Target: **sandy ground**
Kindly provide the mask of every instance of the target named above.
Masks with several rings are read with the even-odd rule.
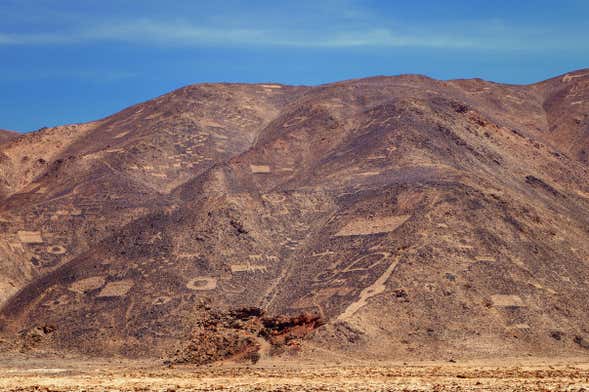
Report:
[[[496,362],[392,364],[365,363],[359,364],[303,364],[292,361],[275,361],[249,366],[245,365],[227,364],[202,367],[184,366],[167,367],[158,362],[139,362],[123,360],[84,361],[79,359],[15,358],[0,358],[0,390],[5,391],[224,391],[472,391],[578,391],[589,390],[589,359],[555,361],[529,360],[507,360]]]

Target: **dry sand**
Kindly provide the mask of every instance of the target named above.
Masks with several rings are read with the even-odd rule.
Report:
[[[250,366],[225,363],[206,367],[178,366],[170,368],[155,362],[137,362],[125,360],[86,361],[73,358],[57,360],[45,359],[2,358],[0,362],[0,390],[5,391],[236,391],[472,391],[580,391],[589,389],[589,362],[583,359],[554,361],[532,360],[508,360],[489,362],[393,364],[375,363],[341,364],[298,363],[294,361],[273,361]]]

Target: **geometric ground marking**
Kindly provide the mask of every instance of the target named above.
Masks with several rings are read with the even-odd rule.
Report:
[[[356,173],[357,176],[375,176],[381,174],[381,172],[379,171],[366,171],[368,172],[364,172]]]
[[[478,256],[474,259],[478,262],[494,262],[496,261],[495,257],[491,256]]]
[[[264,194],[260,197],[262,197],[262,199],[267,201],[271,203],[282,203],[286,201],[286,197],[284,195],[278,194]]]
[[[232,273],[241,272],[260,272],[264,273],[267,272],[267,267],[263,265],[257,265],[249,263],[245,263],[247,264],[231,264],[230,267]]]
[[[203,277],[196,277],[190,280],[186,285],[187,288],[193,290],[214,290],[217,286],[217,278],[209,277],[201,276]]]
[[[395,230],[409,219],[412,215],[399,215],[397,216],[366,218],[359,218],[352,221],[347,224],[334,235],[336,236],[369,235],[379,233],[391,232]]]
[[[88,278],[79,280],[73,283],[69,286],[69,290],[80,293],[83,293],[101,288],[105,283],[105,278],[102,276],[95,276]]]
[[[44,242],[39,231],[18,231],[17,234],[18,239],[23,243],[27,243],[34,244],[42,243]]]
[[[117,297],[126,295],[128,292],[135,284],[133,280],[120,280],[122,281],[109,282],[101,291],[96,297]]]
[[[156,305],[162,305],[167,303],[171,301],[172,298],[167,296],[161,296],[156,298],[152,301],[152,305],[158,306]]]
[[[279,257],[273,255],[255,254],[251,254],[253,255],[248,255],[249,262],[271,262],[275,263],[279,261]]]
[[[266,165],[258,165],[250,164],[250,168],[252,173],[271,173],[271,171],[270,166]]]
[[[47,253],[58,255],[65,254],[67,249],[62,246],[56,245],[52,245],[54,246],[49,246],[47,249]]]
[[[461,249],[465,249],[469,250],[470,249],[474,249],[474,246],[470,245],[460,244],[455,245],[456,248]]]
[[[123,137],[129,133],[131,131],[128,131],[120,133],[113,137],[113,138],[117,139]]]
[[[223,281],[225,282],[221,282],[221,284],[220,289],[224,292],[230,294],[240,294],[244,292],[245,292],[245,288],[243,287],[239,284],[235,282],[229,281]]]
[[[21,242],[8,242],[7,244],[9,249],[14,252],[24,252],[24,249]]]
[[[399,258],[397,256],[391,263],[381,276],[371,285],[365,288],[361,291],[358,300],[348,305],[344,312],[337,317],[338,320],[350,320],[355,313],[361,308],[365,306],[370,298],[385,291],[386,287],[386,283],[394,271],[399,262]]]
[[[574,78],[578,78],[583,77],[589,75],[589,73],[584,73],[586,74],[573,75],[567,74],[562,77],[562,82],[568,82],[574,79]]]
[[[492,301],[494,306],[501,307],[526,307],[526,306],[520,296],[514,295],[507,295],[497,294],[491,296]]]
[[[388,252],[375,252],[364,255],[355,260],[344,268],[339,271],[339,273],[345,273],[355,271],[363,271],[370,270],[377,266],[382,261],[388,259],[392,254]]]

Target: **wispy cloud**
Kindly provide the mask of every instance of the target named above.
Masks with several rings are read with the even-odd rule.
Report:
[[[135,44],[184,47],[189,46],[263,46],[313,48],[402,47],[461,48],[492,48],[497,43],[483,37],[467,38],[458,34],[443,34],[434,32],[418,34],[397,33],[391,29],[381,28],[347,30],[327,32],[309,31],[285,31],[278,29],[234,28],[221,28],[192,25],[181,21],[163,22],[144,19],[140,20],[101,24],[72,31],[57,33],[37,33],[33,34],[21,33],[0,33],[0,45],[55,45],[103,42],[122,42]]]
[[[311,45],[322,47],[344,48],[347,47],[421,47],[444,48],[463,48],[476,46],[480,46],[480,43],[454,36],[432,35],[420,35],[396,34],[391,30],[382,28],[363,31],[343,32],[328,36],[314,42],[310,42]],[[304,45],[308,44],[308,42],[300,42],[296,44]]]
[[[142,20],[124,23],[97,26],[78,34],[86,40],[101,40],[122,41],[140,44],[149,44],[183,46],[216,45],[227,46],[235,45],[324,48],[369,47],[408,47],[412,46],[429,47],[453,47],[458,48],[476,46],[482,44],[455,36],[431,35],[412,35],[396,34],[391,29],[379,28],[364,30],[323,32],[319,31],[284,31],[280,29],[267,29],[245,28],[233,29],[195,26],[181,21],[166,23],[148,20]]]

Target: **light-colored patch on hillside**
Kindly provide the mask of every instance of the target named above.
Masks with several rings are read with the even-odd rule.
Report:
[[[199,276],[201,277],[196,277],[190,280],[186,285],[187,288],[193,290],[214,290],[217,286],[217,278],[211,277]]]
[[[371,285],[361,291],[358,300],[350,304],[343,313],[338,316],[338,320],[346,321],[351,319],[356,312],[367,304],[367,300],[385,291],[387,281],[394,271],[400,259],[397,256],[391,263],[381,276]]]
[[[13,252],[19,253],[23,253],[24,252],[24,248],[22,244],[23,243],[9,241],[8,243],[7,241],[8,248]]]
[[[266,165],[258,165],[250,164],[250,169],[252,173],[257,174],[271,173],[271,169],[270,166]]]
[[[496,258],[492,256],[478,256],[474,259],[478,262],[495,262],[496,260]]]
[[[335,255],[336,253],[336,252],[329,250],[322,252],[315,252],[312,254],[310,255],[313,257],[319,257]]]
[[[490,296],[494,306],[499,307],[524,307],[526,306],[520,296],[514,295],[495,294],[495,295]]]
[[[134,285],[134,281],[130,280],[122,280],[108,283],[101,291],[96,297],[116,297],[125,296]]]
[[[281,85],[269,84],[262,84],[261,87],[268,89],[281,89],[282,87]]]
[[[278,257],[274,255],[256,254],[251,254],[253,255],[248,255],[248,259],[252,262],[266,262],[275,263],[279,262],[279,258]]]
[[[204,127],[222,128],[223,124],[219,122],[209,118],[202,118],[198,119],[198,124]],[[202,134],[203,136],[208,135],[209,135],[209,133],[203,132]]]
[[[78,216],[82,214],[82,212],[80,209],[76,208],[72,208],[68,210],[59,210],[55,211],[54,215],[57,217],[62,216]]]
[[[578,78],[582,77],[587,76],[589,75],[589,73],[583,73],[585,74],[573,75],[567,74],[563,76],[562,81],[563,82],[569,82],[573,80],[574,78]]]
[[[18,231],[17,234],[18,239],[23,243],[36,244],[42,243],[44,242],[41,235],[41,232],[37,231]]]
[[[397,216],[366,218],[359,218],[350,222],[337,232],[334,236],[342,236],[365,235],[390,232],[394,231],[408,220],[412,215],[399,215]]]
[[[56,255],[61,255],[66,253],[66,248],[62,246],[58,245],[52,245],[54,246],[49,246],[47,249],[47,253],[53,254]]]
[[[457,244],[454,246],[458,249],[465,250],[470,250],[474,249],[474,246],[465,244]]]
[[[286,201],[286,197],[284,195],[276,193],[272,193],[270,194],[265,194],[261,195],[262,199],[269,202],[273,204],[280,204]]]
[[[131,131],[126,131],[121,133],[120,133],[113,137],[115,139],[121,138],[127,135]]]
[[[113,148],[111,149],[107,149],[103,151],[106,153],[120,153],[125,152],[125,149],[121,148]]]
[[[88,278],[82,279],[75,282],[69,286],[69,290],[80,293],[84,293],[98,289],[102,287],[106,283],[105,277],[101,276],[96,276]]]
[[[156,298],[152,301],[152,305],[156,306],[161,305],[163,305],[171,301],[172,298],[168,296],[161,296]]]
[[[523,100],[520,98],[507,94],[505,97],[506,99],[514,102],[519,104],[523,103]]]
[[[382,173],[379,171],[366,171],[368,172],[363,172],[357,173],[357,176],[374,176],[379,175]]]
[[[585,192],[581,190],[576,190],[576,194],[581,197],[589,199],[589,193]]]
[[[249,272],[259,272],[266,273],[267,271],[267,267],[263,265],[257,265],[249,263],[244,263],[246,264],[231,264],[230,267],[232,273]]]
[[[229,294],[241,294],[245,292],[245,288],[240,285],[239,283],[225,280],[227,281],[221,281],[219,286],[222,291]]]

